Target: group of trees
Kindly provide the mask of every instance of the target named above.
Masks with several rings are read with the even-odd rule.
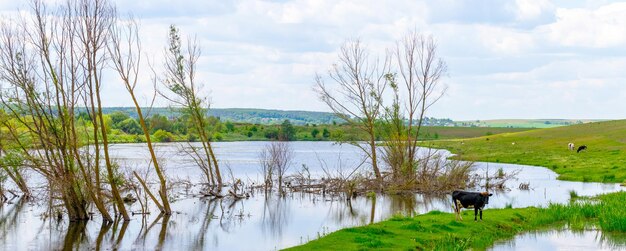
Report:
[[[444,94],[445,88],[441,83],[441,78],[446,74],[447,68],[445,62],[439,57],[435,40],[431,37],[416,33],[410,33],[387,50],[388,54],[382,59],[372,56],[364,45],[359,40],[348,42],[341,47],[338,60],[325,76],[317,74],[315,89],[321,99],[337,116],[367,135],[366,143],[359,141],[347,141],[363,150],[368,158],[375,177],[379,184],[383,183],[380,160],[383,160],[391,172],[396,183],[401,182],[408,184],[416,182],[420,159],[417,155],[418,138],[426,119],[426,111]],[[378,148],[378,141],[384,141],[382,148]]]
[[[3,19],[0,28],[0,176],[8,176],[27,197],[30,193],[22,174],[26,168],[37,172],[47,180],[49,196],[63,206],[71,222],[89,219],[88,206],[94,204],[106,223],[113,221],[111,209],[125,220],[131,219],[120,194],[121,188],[133,178],[124,177],[108,151],[113,128],[129,134],[141,134],[151,156],[150,165],[159,180],[156,197],[145,178],[134,172],[134,176],[162,213],[171,214],[168,192],[168,183],[153,145],[153,137],[159,138],[159,133],[173,130],[183,133],[194,133],[202,143],[201,152],[193,148],[193,156],[200,158],[199,167],[206,172],[209,185],[219,190],[223,183],[218,163],[210,143],[212,137],[207,133],[212,121],[205,115],[208,108],[207,98],[198,96],[199,90],[195,78],[195,66],[200,52],[194,39],[184,45],[176,27],[170,27],[168,44],[163,55],[163,72],[159,74],[153,69],[153,86],[175,106],[184,111],[184,116],[173,123],[162,115],[146,116],[138,100],[138,84],[142,70],[142,48],[137,23],[131,18],[119,19],[115,6],[107,0],[70,0],[50,7],[40,0],[32,0],[31,12],[18,17]],[[122,84],[133,102],[136,118],[132,118],[122,113],[104,115],[101,89],[107,84]],[[106,73],[117,76],[117,80],[102,80]]]
[[[126,221],[130,218],[120,195],[116,169],[109,155],[107,132],[103,115],[101,93],[103,72],[109,61],[111,30],[116,24],[115,8],[106,1],[89,2],[85,1],[70,2],[51,10],[42,1],[33,1],[31,15],[3,21],[0,28],[0,78],[3,82],[0,103],[7,118],[2,120],[3,129],[9,135],[4,144],[4,151],[19,156],[21,168],[28,167],[47,178],[51,197],[61,199],[71,221],[89,219],[87,207],[92,201],[107,222],[113,220],[105,204],[106,198],[103,192],[105,186],[109,186],[116,210]],[[75,112],[82,106],[86,108],[91,127],[79,127]]]
[[[223,122],[218,118],[210,116],[205,119],[205,127],[206,136],[212,141],[235,140],[282,140],[286,141],[303,140],[331,140],[331,130],[335,131],[335,135],[343,135],[345,130],[342,125],[293,125],[288,119],[279,124],[268,125],[241,123],[234,123],[229,121]],[[188,141],[195,142],[200,141],[201,137],[193,127],[193,122],[188,115],[182,114],[166,116],[159,114],[154,114],[146,118],[146,123],[151,134],[157,142]],[[122,111],[115,111],[104,115],[104,119],[107,132],[109,132],[116,143],[123,142],[145,142],[139,120]],[[82,112],[77,115],[77,121],[82,125],[91,126],[88,113]]]

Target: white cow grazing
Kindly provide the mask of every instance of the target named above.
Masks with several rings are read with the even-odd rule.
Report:
[[[575,146],[574,143],[568,143],[568,149],[571,150],[575,150]]]

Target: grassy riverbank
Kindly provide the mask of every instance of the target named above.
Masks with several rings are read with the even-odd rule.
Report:
[[[462,159],[478,161],[512,163],[547,167],[559,174],[559,179],[566,180],[594,182],[620,183],[626,181],[626,120],[618,120],[544,129],[537,129],[528,131],[485,136],[476,138],[434,141],[424,143],[425,146],[448,149]],[[579,153],[568,150],[567,145],[571,141],[577,146],[586,145],[589,150]]]
[[[484,222],[473,222],[473,210],[463,211],[464,221],[456,221],[454,214],[435,211],[427,214],[414,217],[406,217],[398,216],[386,221],[361,227],[343,229],[301,246],[294,247],[286,250],[458,250],[475,249],[482,250],[492,245],[497,240],[509,239],[521,232],[559,227],[566,225],[574,229],[582,229],[588,227],[596,226],[607,232],[613,231],[620,232],[626,232],[626,210],[623,210],[623,203],[626,199],[626,191],[601,196],[591,199],[578,200],[567,205],[552,205],[547,208],[497,209],[489,209],[484,211]]]

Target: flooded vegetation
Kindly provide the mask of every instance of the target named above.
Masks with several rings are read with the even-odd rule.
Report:
[[[81,249],[93,249],[97,247],[104,249],[161,249],[166,250],[183,247],[189,249],[232,250],[275,250],[302,244],[343,228],[364,225],[388,219],[395,215],[413,215],[422,214],[435,210],[452,213],[450,197],[446,194],[429,196],[421,194],[390,195],[382,194],[360,195],[347,202],[344,195],[324,196],[320,193],[290,192],[282,196],[275,191],[265,194],[263,190],[247,190],[251,197],[239,199],[229,196],[219,199],[202,195],[203,185],[196,184],[203,177],[193,165],[193,160],[179,151],[182,143],[159,144],[155,150],[163,161],[167,176],[179,183],[171,196],[173,214],[167,217],[158,213],[158,208],[151,206],[147,215],[131,213],[141,211],[139,203],[127,204],[132,219],[126,223],[118,216],[114,222],[104,223],[98,215],[86,222],[70,223],[65,219],[50,218],[46,200],[14,198],[0,207],[0,228],[4,250],[25,246],[34,249],[62,249],[70,246]],[[501,167],[505,173],[518,172],[516,179],[509,182],[506,189],[495,193],[486,208],[546,206],[551,202],[566,203],[570,198],[569,191],[576,191],[580,196],[606,193],[621,190],[620,186],[611,184],[558,181],[554,172],[544,168],[507,164],[477,163],[472,173],[480,174],[497,172]],[[361,159],[360,151],[355,146],[334,144],[329,142],[291,142],[293,161],[288,177],[300,171],[297,167],[307,166],[312,177],[323,177],[325,173],[323,167],[347,166]],[[229,169],[234,177],[240,177],[245,184],[262,181],[262,167],[259,155],[269,142],[219,142],[214,144],[218,156]],[[111,146],[111,153],[116,161],[139,172],[148,168],[149,156],[141,144],[117,144]],[[520,183],[529,183],[529,189],[518,189]],[[33,174],[30,181],[37,180]],[[488,211],[484,218],[491,217]],[[243,235],[247,241],[240,241]]]

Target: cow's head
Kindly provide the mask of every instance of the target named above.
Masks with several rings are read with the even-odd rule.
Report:
[[[488,204],[489,202],[489,197],[493,195],[492,193],[486,192],[482,192],[479,194],[483,197],[485,204]]]

